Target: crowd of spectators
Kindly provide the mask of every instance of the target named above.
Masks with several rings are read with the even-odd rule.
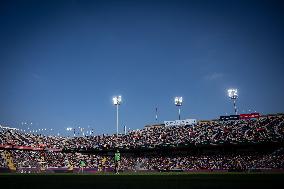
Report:
[[[109,149],[122,148],[126,149],[141,148],[153,148],[160,146],[198,145],[207,144],[207,145],[230,144],[250,143],[273,142],[284,142],[284,115],[276,115],[274,116],[267,116],[256,119],[252,119],[231,121],[209,121],[205,123],[199,123],[195,125],[185,126],[170,126],[150,127],[132,131],[125,135],[106,135],[77,137],[70,137],[46,136],[20,132],[19,130],[1,129],[0,136],[0,144],[5,145],[39,147],[63,149]]]
[[[188,153],[180,154],[173,153],[171,154],[151,154],[143,153],[143,155],[131,154],[123,154],[121,160],[120,169],[123,171],[137,171],[141,170],[156,171],[165,171],[180,170],[187,171],[210,170],[246,170],[269,169],[284,169],[284,148],[278,148],[277,150],[266,152],[253,151],[239,152],[216,152],[192,154],[186,154]],[[93,168],[98,170],[113,169],[115,165],[113,155],[70,153],[57,152],[39,151],[33,151],[13,150],[11,152],[14,163],[19,171],[23,168],[39,168],[43,165],[47,168],[68,168],[71,166],[75,168],[79,167],[82,160],[86,164],[85,168]],[[3,159],[0,159],[1,160],[0,164],[3,165]]]
[[[6,161],[4,157],[5,157],[4,154],[4,152],[0,150],[0,167],[7,167],[7,165]]]
[[[284,115],[275,115],[253,119],[229,121],[215,121],[199,122],[195,125],[179,126],[155,126],[129,132],[125,135],[108,135],[77,137],[70,137],[46,136],[38,134],[24,133],[14,129],[0,128],[0,145],[4,149],[0,151],[0,167],[7,167],[6,161],[3,155],[5,149],[5,145],[9,145],[9,153],[13,158],[14,163],[18,170],[27,167],[41,167],[44,165],[47,167],[79,167],[81,160],[85,162],[87,168],[94,168],[102,170],[109,168],[114,168],[114,163],[113,156],[98,154],[91,154],[77,153],[86,150],[98,150],[129,149],[131,154],[131,149],[154,149],[160,146],[168,146],[175,147],[189,145],[212,145],[217,146],[221,144],[257,144],[269,142],[274,142],[280,144],[284,141]],[[190,170],[215,169],[220,170],[239,169],[243,170],[256,169],[284,169],[284,151],[282,147],[277,150],[269,153],[250,151],[243,153],[239,152],[235,153],[195,154],[156,154],[132,155],[126,154],[122,156],[120,168],[125,171],[148,170]],[[28,147],[41,148],[37,151],[29,150],[21,150],[21,147]]]

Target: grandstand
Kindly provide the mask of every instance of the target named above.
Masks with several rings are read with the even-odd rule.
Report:
[[[91,173],[102,172],[111,172],[114,168],[113,152],[118,148],[122,153],[122,157],[120,171],[125,172],[150,171],[150,172],[173,171],[192,172],[201,171],[205,172],[252,171],[272,171],[276,172],[283,171],[284,167],[284,152],[283,148],[284,134],[284,118],[283,114],[275,114],[255,118],[232,120],[217,120],[197,122],[193,125],[171,126],[160,125],[132,131],[125,135],[108,135],[77,137],[69,137],[47,136],[24,133],[16,129],[11,129],[2,126],[0,135],[1,163],[1,172],[37,173],[72,172],[78,172],[79,168],[79,162],[82,160],[86,162],[85,172]]]

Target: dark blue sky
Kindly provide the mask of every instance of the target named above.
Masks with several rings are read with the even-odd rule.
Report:
[[[280,1],[151,1],[9,1],[0,1],[0,123],[16,127],[20,126],[22,122],[33,122],[33,128],[56,128],[59,132],[70,126],[93,127],[96,133],[115,133],[115,109],[111,100],[113,95],[121,94],[124,102],[120,107],[121,124],[134,129],[143,127],[147,124],[155,122],[155,107],[158,107],[160,121],[177,119],[177,110],[173,102],[174,96],[183,96],[182,118],[211,119],[226,113],[233,113],[232,103],[226,95],[226,89],[232,87],[239,88],[238,106],[241,113],[250,109],[262,113],[284,112],[284,73],[284,6]]]

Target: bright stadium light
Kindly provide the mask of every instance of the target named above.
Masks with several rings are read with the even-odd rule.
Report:
[[[183,98],[181,97],[175,97],[175,105],[177,106],[181,106],[183,101]]]
[[[117,117],[116,122],[116,134],[118,137],[118,126],[119,122],[118,119],[119,121],[118,112],[119,109],[118,108],[122,101],[122,97],[120,95],[118,96],[113,97],[113,103],[116,107],[116,119]]]
[[[236,101],[238,97],[238,90],[236,89],[229,89],[227,90],[229,98],[232,100],[233,100],[234,109],[236,116],[237,114],[237,112]]]
[[[180,117],[181,107],[183,102],[183,98],[181,97],[175,97],[174,100],[176,106],[178,107],[179,119],[180,121]]]
[[[236,89],[228,89],[228,96],[232,99],[237,99],[238,95],[238,90]]]
[[[113,97],[113,104],[116,105],[120,105],[122,101],[122,97],[120,96],[117,96]]]

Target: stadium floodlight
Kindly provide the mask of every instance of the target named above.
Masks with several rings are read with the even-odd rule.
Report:
[[[113,100],[113,103],[116,107],[116,134],[118,137],[118,128],[119,120],[118,111],[119,109],[118,108],[122,101],[122,97],[120,95],[118,96],[114,96],[112,100]]]
[[[116,105],[120,105],[122,101],[122,97],[120,96],[117,96],[113,97],[113,104]]]
[[[233,100],[234,109],[236,116],[237,114],[237,112],[236,101],[238,97],[238,90],[236,89],[229,89],[227,90],[229,98],[232,100]]]
[[[228,89],[228,96],[232,99],[237,99],[238,97],[238,90],[236,89]]]
[[[176,106],[178,107],[179,119],[180,121],[180,117],[181,107],[183,102],[183,98],[181,97],[175,97],[174,100]]]

